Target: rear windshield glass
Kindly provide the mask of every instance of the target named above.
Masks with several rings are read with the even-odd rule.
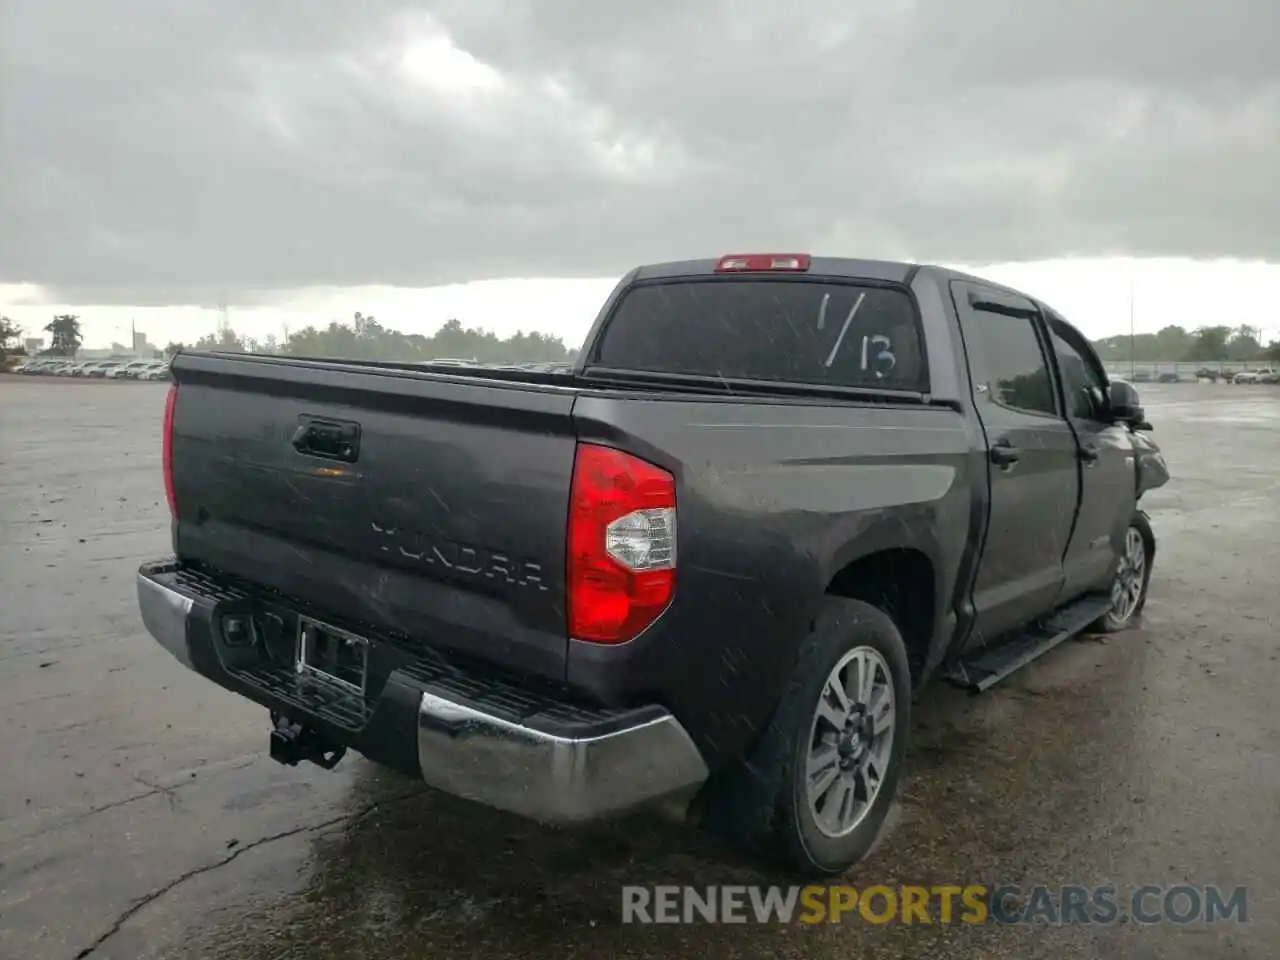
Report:
[[[630,370],[828,386],[871,387],[926,391],[927,378],[913,303],[903,290],[837,282],[739,278],[655,283],[636,286],[624,295],[603,331],[594,362],[599,366]]]

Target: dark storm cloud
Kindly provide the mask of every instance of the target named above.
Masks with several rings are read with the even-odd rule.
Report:
[[[1274,55],[1280,8],[1273,0],[1078,2],[810,0],[794,7],[758,0],[616,4],[587,0],[455,0],[413,6],[380,0],[323,4],[298,0],[10,0],[1,22],[0,279],[50,285],[63,299],[126,302],[244,302],[251,288],[370,283],[427,284],[506,275],[608,275],[639,261],[753,248],[818,248],[829,252],[967,262],[1110,254],[1280,257],[1280,63]],[[426,12],[460,45],[501,72],[507,86],[497,93],[435,93],[396,72],[393,51]]]

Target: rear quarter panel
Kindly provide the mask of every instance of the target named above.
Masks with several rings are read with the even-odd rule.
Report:
[[[618,397],[588,394],[579,397],[574,413],[580,439],[617,445],[662,465],[676,474],[679,525],[677,589],[673,605],[655,625],[630,643],[614,647],[569,641],[568,680],[608,699],[660,700],[677,714],[712,759],[738,752],[768,719],[816,608],[833,576],[846,564],[876,551],[910,546],[932,561],[938,607],[947,609],[969,535],[973,504],[974,440],[961,413],[943,408],[786,400],[762,401]]]

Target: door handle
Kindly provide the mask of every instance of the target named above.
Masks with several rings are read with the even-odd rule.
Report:
[[[1020,450],[1007,441],[1001,441],[991,447],[990,456],[991,462],[1002,467],[1010,466],[1020,461]]]
[[[1100,458],[1100,451],[1097,445],[1091,443],[1082,446],[1079,453],[1080,459],[1087,464],[1092,464],[1097,462]]]
[[[291,438],[291,445],[300,453],[321,458],[353,463],[358,459],[359,450],[360,429],[358,424],[349,422],[321,420],[304,417],[299,422]]]

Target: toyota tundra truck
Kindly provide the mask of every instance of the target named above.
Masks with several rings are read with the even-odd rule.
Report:
[[[1140,617],[1156,545],[1138,497],[1168,477],[1131,384],[1109,378],[1088,340],[1049,306],[1014,290],[941,267],[791,254],[750,254],[638,267],[608,296],[571,370],[561,372],[181,351],[175,358],[163,421],[163,477],[172,523],[172,556],[140,567],[136,587],[144,626],[178,661],[216,684],[267,709],[271,757],[331,767],[349,749],[459,797],[552,824],[612,818],[644,805],[676,806],[755,853],[805,875],[838,875],[866,854],[883,824],[903,766],[913,698],[935,676],[981,691],[1065,639],[1086,630],[1121,631]]]

